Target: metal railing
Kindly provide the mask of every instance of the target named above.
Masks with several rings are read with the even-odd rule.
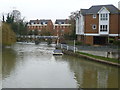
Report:
[[[110,45],[102,46],[85,46],[87,45],[83,46],[80,46],[76,45],[75,47],[71,45],[63,44],[59,44],[55,47],[59,47],[59,48],[71,51],[74,51],[74,49],[77,51],[81,50],[88,51],[100,51],[111,52],[115,52],[119,50],[120,50],[120,48],[117,46]]]

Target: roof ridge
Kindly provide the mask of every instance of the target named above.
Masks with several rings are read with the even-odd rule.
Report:
[[[95,6],[115,6],[112,4],[107,4],[103,5],[93,5],[90,7]]]

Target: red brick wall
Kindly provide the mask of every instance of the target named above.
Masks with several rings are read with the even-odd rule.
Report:
[[[96,19],[95,17],[94,19],[92,14],[90,15],[86,15],[85,18],[85,33],[98,33],[99,31],[99,15],[97,15]],[[95,24],[96,24],[97,28],[94,30],[92,29],[92,25]]]
[[[119,29],[120,25],[119,19],[118,15],[119,17],[120,15],[115,14],[111,14],[113,15],[110,15],[110,34],[118,34],[118,29],[120,32],[120,27]]]
[[[37,26],[28,26],[28,30],[42,30],[40,31],[44,30],[47,30],[51,32],[53,35],[53,24],[51,20],[49,21],[48,21],[47,25]]]
[[[54,35],[57,35],[57,31],[59,36],[69,33],[70,33],[71,29],[71,27],[69,26],[65,26],[59,25],[61,26],[55,25],[54,31]]]
[[[83,43],[93,45],[93,36],[85,36],[85,42]]]

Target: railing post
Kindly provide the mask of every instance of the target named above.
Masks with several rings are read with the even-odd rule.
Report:
[[[68,47],[69,47],[67,44],[67,50],[68,52]]]
[[[61,50],[62,48],[62,43],[61,45]]]

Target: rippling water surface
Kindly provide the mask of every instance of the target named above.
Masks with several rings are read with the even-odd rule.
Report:
[[[85,88],[117,88],[118,86],[118,68],[116,67],[111,66],[94,62],[80,58],[78,58],[70,56],[65,55],[61,56],[53,56],[52,53],[54,49],[54,46],[43,45],[25,44],[17,44],[12,47],[13,48],[8,48],[4,49],[2,55],[3,55],[2,62],[2,71],[3,69],[2,76],[2,87],[5,88],[74,88],[78,87]]]

